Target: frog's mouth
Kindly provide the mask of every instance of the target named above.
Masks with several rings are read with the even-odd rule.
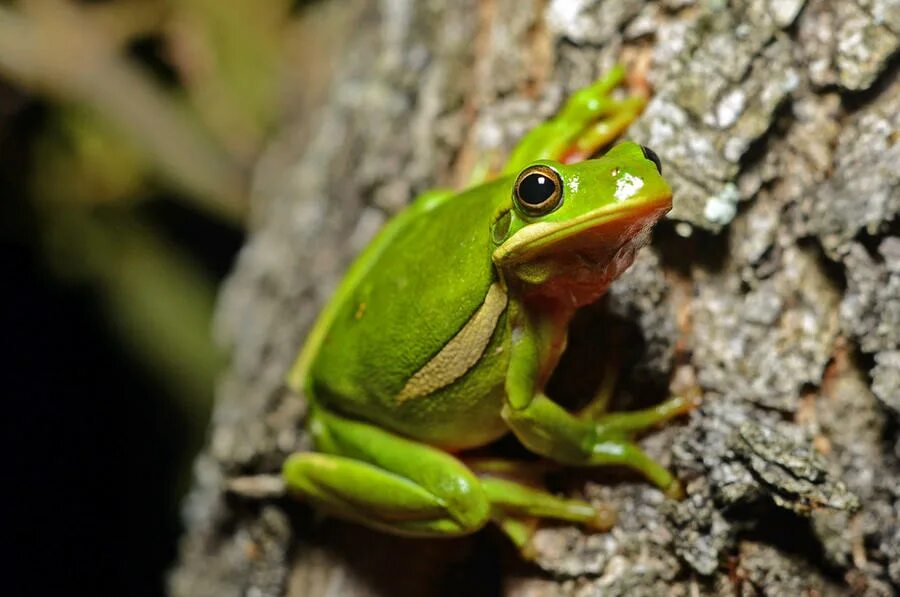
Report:
[[[605,265],[616,258],[624,248],[637,249],[647,243],[652,226],[672,208],[671,193],[662,196],[604,206],[564,222],[541,222],[530,225],[517,232],[493,252],[494,264],[504,269],[546,260],[561,261],[577,260],[585,265]]]

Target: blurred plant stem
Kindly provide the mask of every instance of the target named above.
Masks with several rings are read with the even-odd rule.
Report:
[[[0,6],[0,71],[23,86],[62,100],[79,102],[93,110],[134,140],[136,146],[142,149],[157,172],[204,210],[236,223],[243,221],[246,204],[247,178],[243,168],[206,133],[184,104],[166,92],[141,69],[122,54],[118,45],[127,33],[142,30],[141,19],[126,22],[118,29],[100,26],[107,20],[92,18],[97,15],[61,0],[33,0],[22,3],[20,12]]]
[[[266,135],[281,116],[285,79],[284,37],[288,31],[290,0],[165,0],[171,11],[164,27],[168,48],[167,56],[181,76],[190,103],[221,145],[243,162],[248,163],[255,158]]]

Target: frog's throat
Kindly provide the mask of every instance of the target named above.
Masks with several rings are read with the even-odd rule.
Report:
[[[398,403],[430,394],[456,381],[479,362],[492,337],[498,321],[507,305],[507,294],[499,282],[495,282],[490,286],[482,304],[467,322],[443,348],[414,374],[409,379],[396,397]]]
[[[672,204],[671,194],[641,200],[604,206],[563,222],[539,222],[528,225],[514,234],[495,250],[492,257],[493,261],[498,267],[503,268],[527,262],[548,249],[552,249],[567,239],[576,238],[582,233],[592,230],[596,231],[626,223],[635,224],[637,229],[651,226],[671,208]],[[624,239],[611,239],[619,244]]]

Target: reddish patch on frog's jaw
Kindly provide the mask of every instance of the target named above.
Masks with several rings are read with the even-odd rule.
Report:
[[[592,303],[605,293],[609,285],[631,265],[637,251],[648,243],[653,225],[671,208],[671,198],[664,198],[658,201],[648,201],[619,212],[612,218],[607,218],[573,233],[569,236],[556,239],[544,246],[524,250],[522,254],[528,256],[521,260],[533,269],[535,265],[551,273],[547,279],[534,284],[526,283],[525,295],[538,300],[549,300],[573,309]],[[516,269],[514,264],[511,269],[514,274]]]

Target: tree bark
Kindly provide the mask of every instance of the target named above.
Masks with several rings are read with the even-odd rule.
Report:
[[[180,561],[169,579],[173,595],[411,595],[468,593],[530,595],[846,594],[887,595],[900,593],[900,141],[900,87],[897,56],[900,10],[896,0],[739,0],[701,3],[689,0],[445,1],[385,0],[379,3],[348,3],[344,48],[326,103],[275,141],[258,170],[252,235],[221,295],[216,332],[232,354],[232,366],[222,379],[207,448],[197,461],[195,485],[186,502]],[[227,491],[230,478],[277,472],[286,453],[306,447],[303,400],[282,383],[309,326],[350,261],[389,216],[426,187],[458,183],[479,153],[509,149],[524,131],[550,116],[568,94],[589,83],[617,61],[648,66],[654,97],[628,136],[656,150],[676,194],[672,218],[658,226],[653,242],[598,307],[583,316],[573,334],[572,347],[597,359],[599,338],[614,336],[635,352],[621,381],[618,401],[626,407],[662,397],[668,389],[700,395],[700,406],[683,421],[648,434],[642,444],[686,481],[688,499],[672,503],[641,479],[600,470],[555,478],[555,489],[616,505],[620,520],[609,534],[586,534],[576,527],[550,526],[538,531],[538,566],[524,564],[495,530],[448,542],[404,539],[317,517],[300,503]],[[560,393],[583,387],[574,356]]]

